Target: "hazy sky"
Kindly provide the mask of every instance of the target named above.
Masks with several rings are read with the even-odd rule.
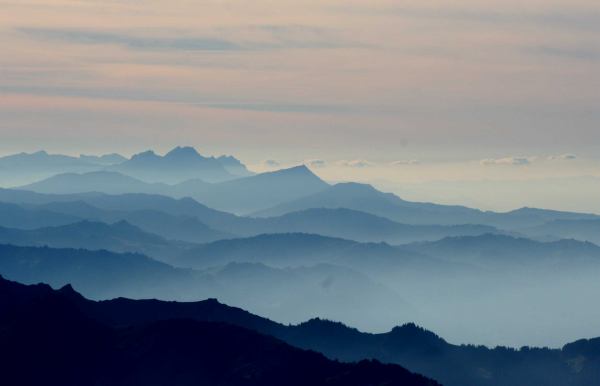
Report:
[[[129,154],[149,148],[162,151],[179,144],[193,145],[206,154],[232,153],[260,170],[311,160],[314,169],[331,180],[357,179],[371,182],[411,197],[505,209],[536,202],[562,208],[600,211],[600,163],[600,6],[597,0],[317,1],[279,1],[31,0],[0,1],[0,154],[44,149],[67,153],[116,151]]]

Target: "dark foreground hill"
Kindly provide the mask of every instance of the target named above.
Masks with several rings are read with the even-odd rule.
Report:
[[[413,324],[404,325],[384,334],[367,334],[338,323],[317,319],[295,326],[285,326],[220,303],[213,299],[191,303],[164,302],[155,300],[131,300],[122,298],[98,302],[87,300],[68,286],[56,291],[45,285],[23,285],[0,278],[0,332],[0,354],[14,362],[1,361],[0,366],[15,371],[22,370],[31,377],[37,376],[32,364],[54,377],[68,367],[73,377],[81,376],[81,371],[101,371],[90,361],[97,359],[105,373],[114,375],[114,358],[125,363],[118,369],[128,376],[128,384],[145,384],[162,385],[165,374],[173,377],[170,384],[187,385],[186,378],[177,379],[174,375],[191,376],[187,365],[198,367],[197,384],[240,385],[271,385],[274,378],[263,378],[259,381],[252,376],[267,376],[274,366],[281,365],[288,375],[277,380],[287,385],[426,385],[435,383],[410,375],[393,366],[383,366],[376,362],[361,362],[356,365],[342,365],[324,360],[320,355],[298,351],[276,340],[251,333],[244,328],[277,338],[297,347],[319,351],[330,357],[346,361],[359,361],[365,358],[374,358],[384,362],[392,362],[440,381],[447,386],[587,386],[600,384],[600,339],[582,340],[566,345],[562,349],[528,348],[515,349],[452,345],[436,335]],[[224,379],[207,378],[215,368],[222,374],[231,372],[231,380],[238,382],[239,376],[256,383],[228,383]],[[136,372],[151,365],[147,379],[144,374],[131,373],[130,363],[134,363]],[[208,349],[220,363],[203,356]],[[46,377],[45,381],[19,384],[55,384]],[[316,374],[327,375],[330,383],[324,383]],[[64,357],[66,350],[84,354]],[[243,363],[230,361],[233,355],[243,359]],[[135,353],[137,360],[121,355]],[[295,358],[295,365],[287,364],[288,358]],[[114,351],[114,344],[120,344],[121,350]],[[46,346],[40,346],[41,339],[46,339]]]
[[[397,365],[388,365],[366,360],[355,363],[342,363],[328,359],[321,354],[296,348],[277,339],[242,327],[220,322],[206,322],[188,319],[170,319],[118,327],[90,318],[66,293],[56,292],[45,286],[25,287],[0,279],[0,361],[1,377],[4,384],[15,386],[26,385],[68,386],[73,385],[174,385],[269,386],[273,385],[308,386],[367,386],[384,385],[413,386],[438,385],[433,381],[412,373]]]

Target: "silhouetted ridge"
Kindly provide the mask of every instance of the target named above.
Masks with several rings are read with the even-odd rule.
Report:
[[[160,319],[122,327],[106,325],[89,316],[87,308],[103,305],[82,299],[73,299],[68,288],[63,291],[49,291],[46,287],[11,285],[0,278],[0,301],[5,298],[7,283],[11,292],[18,295],[18,305],[8,305],[0,302],[0,355],[2,359],[2,379],[12,386],[31,385],[51,385],[72,386],[85,384],[110,385],[166,385],[281,386],[367,386],[371,385],[436,386],[436,382],[411,373],[398,365],[384,365],[374,360],[355,363],[342,363],[328,359],[321,354],[296,348],[275,338],[231,324],[184,319]],[[206,305],[221,306],[211,300]],[[37,292],[37,297],[29,296],[31,292]]]
[[[437,347],[440,348],[447,346],[446,342],[434,333],[412,323],[408,323],[401,326],[394,327],[389,334],[389,338],[392,342],[396,342],[406,346],[422,349]]]
[[[143,347],[147,331],[152,338],[148,343],[160,353],[173,349],[172,342],[186,341],[185,357],[179,359],[184,363],[197,360],[194,352],[205,350],[205,345],[198,341],[195,321],[169,321],[169,319],[192,319],[204,323],[204,331],[219,336],[218,329],[226,329],[225,324],[245,327],[283,340],[294,346],[322,352],[331,358],[354,361],[366,358],[376,358],[385,362],[394,362],[441,380],[448,386],[529,386],[533,385],[556,386],[588,386],[598,384],[600,363],[600,339],[581,340],[564,346],[562,350],[526,347],[519,350],[500,347],[495,349],[478,346],[458,346],[449,344],[434,334],[411,323],[400,326],[385,334],[367,334],[339,323],[320,319],[314,319],[296,326],[284,326],[236,308],[229,307],[213,299],[190,303],[165,302],[154,300],[131,300],[122,298],[98,302],[66,296],[60,291],[53,291],[46,285],[23,285],[0,278],[0,316],[6,310],[36,302],[56,307],[50,319],[59,317],[65,304],[70,305],[71,312],[78,311],[76,330],[89,325],[88,318],[101,324],[116,327],[130,326],[122,332],[132,339],[134,334],[144,340],[134,340]],[[235,333],[244,329],[233,329],[230,336],[221,342],[231,342],[235,346],[251,338]],[[381,367],[377,362],[360,362],[357,366],[366,369]],[[7,350],[3,340],[0,317],[0,350]],[[210,329],[206,322],[219,322],[217,330]],[[59,301],[47,302],[49,296],[60,298]],[[374,384],[360,381],[359,386]],[[36,318],[47,317],[37,312]],[[43,323],[43,319],[35,319],[35,323]],[[161,368],[161,361],[152,364]],[[19,324],[32,326],[30,321]],[[23,331],[26,337],[31,335],[29,331]],[[373,379],[376,385],[385,384]],[[81,342],[88,342],[84,335]],[[85,349],[74,353],[86,353]],[[61,339],[61,335],[51,332]]]

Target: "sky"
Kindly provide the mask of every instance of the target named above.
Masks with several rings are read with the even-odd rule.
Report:
[[[465,204],[486,209],[508,210],[523,206],[600,212],[600,4],[593,0],[459,0],[453,1],[349,0],[207,1],[107,0],[0,0],[0,154],[40,150],[66,154],[119,152],[128,155],[151,148],[163,152],[177,145],[192,145],[204,154],[233,154],[259,172],[304,162],[329,181],[358,180],[412,199]]]

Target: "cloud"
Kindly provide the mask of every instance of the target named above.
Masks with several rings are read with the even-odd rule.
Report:
[[[577,157],[576,155],[567,153],[567,154],[556,155],[552,155],[548,157],[548,160],[573,160],[577,159]]]
[[[340,115],[365,113],[371,113],[367,108],[354,105],[308,104],[276,102],[265,102],[261,103],[249,102],[212,102],[213,96],[200,93],[187,93],[183,95],[179,95],[171,90],[159,89],[151,93],[130,88],[111,87],[97,88],[90,88],[71,86],[7,86],[0,84],[0,93],[31,94],[49,96],[83,97],[88,98],[135,101],[145,101],[187,105],[213,109],[279,113],[297,113],[331,115]]]
[[[527,52],[536,55],[550,56],[562,58],[589,61],[600,61],[600,51],[594,47],[566,47],[544,46],[535,46],[533,47],[529,47],[524,50]]]
[[[275,168],[280,167],[280,163],[279,162],[275,160],[270,159],[268,160],[264,160],[263,163],[264,166],[270,168]]]
[[[143,37],[128,33],[114,32],[110,32],[88,29],[33,28],[17,28],[18,31],[32,38],[44,40],[51,40],[77,44],[95,45],[100,44],[110,44],[124,46],[128,48],[140,50],[174,50],[197,51],[221,51],[242,50],[243,47],[231,41],[223,39],[202,36],[188,37]]]
[[[420,161],[415,159],[411,159],[407,160],[399,160],[391,162],[390,166],[397,166],[412,165],[416,165],[420,164]]]
[[[354,168],[367,168],[375,166],[372,162],[366,160],[358,159],[356,160],[351,160],[347,161],[345,160],[341,161],[340,160],[338,164],[345,167]]]
[[[531,156],[529,157],[514,156],[512,157],[498,158],[494,158],[484,159],[480,161],[481,164],[486,166],[501,165],[524,166],[530,165],[538,159],[538,157]],[[562,160],[566,161],[578,159],[576,155],[568,153],[564,153],[566,154],[552,155],[545,158],[546,160],[551,161],[558,161]]]
[[[495,165],[504,165],[523,166],[530,165],[535,159],[535,157],[508,157],[504,158],[492,159],[487,159],[481,160],[481,164],[486,166]]]
[[[306,165],[310,167],[317,168],[322,168],[326,166],[327,166],[327,164],[325,160],[319,159],[310,159],[312,160],[307,160],[303,163]]]
[[[359,109],[355,106],[351,106],[324,104],[297,104],[275,103],[201,103],[196,104],[213,108],[220,109],[241,110],[263,112],[296,113],[332,114],[337,114],[356,113]]]
[[[574,6],[560,7],[544,7],[532,8],[528,11],[524,10],[504,9],[486,6],[469,8],[450,5],[444,6],[437,6],[433,7],[423,6],[397,5],[377,8],[361,6],[343,6],[346,11],[394,14],[400,16],[412,18],[436,19],[460,22],[470,22],[490,24],[537,25],[582,30],[598,30],[600,23],[600,13],[595,9]]]
[[[57,41],[74,44],[95,45],[106,44],[122,46],[133,50],[156,51],[246,51],[266,50],[320,48],[337,48],[360,47],[365,45],[348,41],[338,36],[331,30],[302,26],[277,26],[268,25],[242,28],[216,29],[209,31],[202,35],[195,35],[187,31],[177,31],[177,35],[172,31],[166,31],[161,35],[145,35],[128,31],[112,31],[93,29],[69,28],[52,28],[20,27],[15,30],[33,39]]]

